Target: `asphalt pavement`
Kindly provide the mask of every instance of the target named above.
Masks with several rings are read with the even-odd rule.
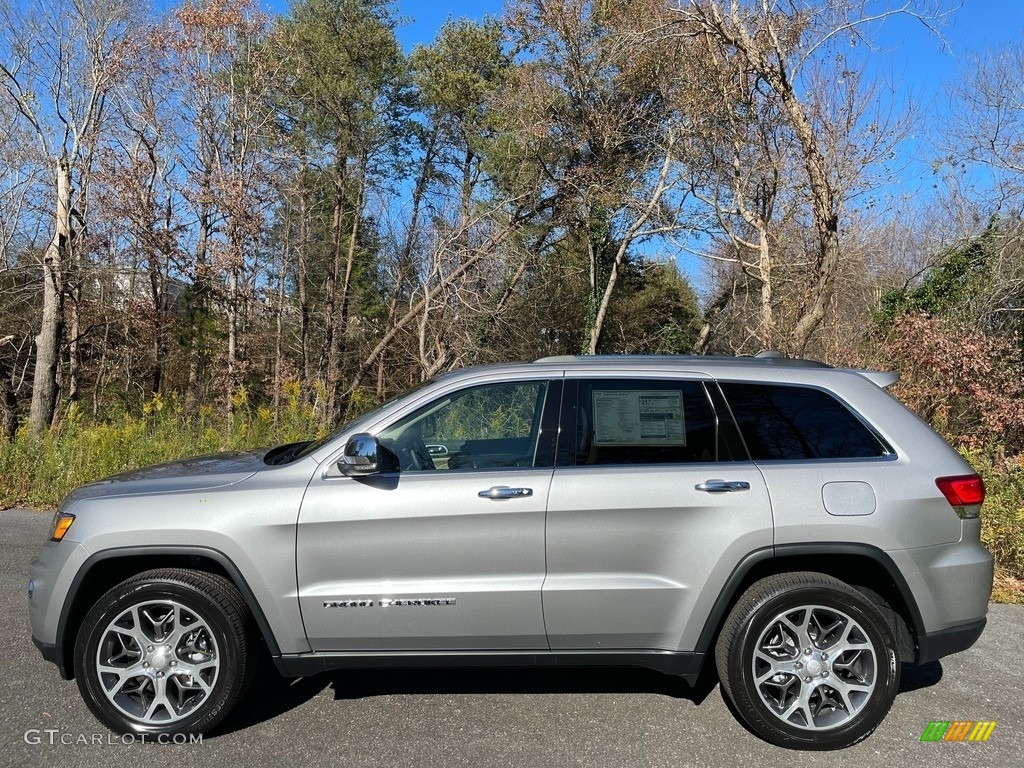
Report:
[[[642,670],[595,669],[344,672],[285,682],[265,674],[226,723],[199,743],[172,745],[125,743],[94,720],[81,699],[75,682],[64,682],[30,642],[26,589],[28,563],[46,536],[50,513],[10,510],[0,512],[0,634],[8,649],[0,658],[0,765],[140,767],[207,765],[230,766],[442,766],[558,768],[569,766],[724,766],[900,766],[1024,766],[1024,607],[992,605],[986,632],[971,650],[918,668],[904,666],[902,689],[887,719],[867,741],[838,753],[794,753],[769,745],[745,730],[730,713],[713,678],[692,689],[678,679]],[[984,743],[922,742],[920,737],[931,720],[997,721],[990,739]]]

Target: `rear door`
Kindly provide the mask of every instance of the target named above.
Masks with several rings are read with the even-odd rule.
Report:
[[[732,423],[721,419],[716,405],[722,397],[710,378],[699,374],[631,376],[608,374],[566,380],[561,435],[549,499],[547,523],[547,578],[544,585],[544,614],[551,649],[594,650],[692,650],[718,592],[736,563],[749,551],[772,544],[772,514],[764,482],[756,466],[748,460]]]
[[[948,504],[936,489],[933,473],[908,471],[908,457],[899,455],[873,427],[863,420],[854,406],[835,392],[806,384],[724,381],[719,384],[737,421],[747,448],[764,476],[772,499],[776,526],[776,545],[809,542],[862,542],[885,550],[948,543],[961,538],[960,518],[948,513]],[[863,400],[880,396],[874,385],[851,374],[834,373],[833,380],[852,379],[845,385]]]

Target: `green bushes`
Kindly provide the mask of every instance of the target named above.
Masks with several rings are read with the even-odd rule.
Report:
[[[964,451],[964,456],[985,479],[986,497],[982,510],[982,540],[995,558],[997,572],[995,598],[1000,601],[1024,602],[1024,493],[1024,454],[1008,459],[998,447],[994,449],[975,449]]]

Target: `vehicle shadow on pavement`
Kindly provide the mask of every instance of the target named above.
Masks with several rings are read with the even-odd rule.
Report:
[[[244,730],[275,718],[302,705],[315,697],[331,684],[331,679],[326,675],[290,679],[281,677],[268,658],[265,664],[259,671],[247,692],[223,722],[208,735],[212,738]]]

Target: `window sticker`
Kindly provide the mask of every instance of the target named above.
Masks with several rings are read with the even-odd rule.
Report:
[[[686,435],[683,409],[682,392],[658,390],[648,391],[594,390],[592,394],[594,419],[594,445],[599,446],[636,445],[661,445],[686,446]]]

